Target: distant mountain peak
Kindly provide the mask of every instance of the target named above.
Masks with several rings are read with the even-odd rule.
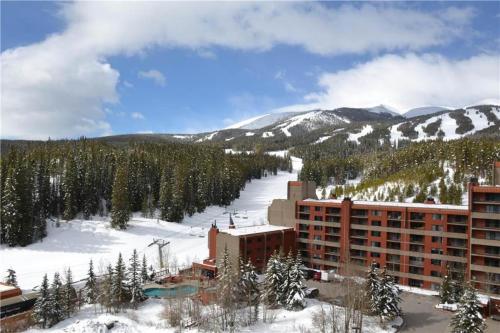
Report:
[[[411,118],[419,116],[428,115],[443,111],[450,110],[450,108],[439,106],[423,106],[425,107],[420,107],[414,108],[409,110],[403,114],[403,117],[407,118]]]
[[[367,108],[364,109],[370,112],[379,114],[383,113],[387,113],[392,115],[395,116],[400,116],[400,114],[399,110],[384,104],[381,104],[373,107]]]

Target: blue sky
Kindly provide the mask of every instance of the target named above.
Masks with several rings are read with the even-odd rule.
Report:
[[[389,105],[402,112],[413,107],[428,105],[459,107],[480,101],[500,99],[499,73],[500,11],[498,2],[355,3],[231,4],[187,4],[149,3],[119,5],[37,2],[2,2],[2,64],[3,76],[2,138],[24,138],[71,137],[144,132],[181,133],[215,130],[252,116],[285,109],[296,110],[323,107]]]

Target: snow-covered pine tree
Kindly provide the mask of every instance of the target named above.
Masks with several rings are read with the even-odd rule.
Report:
[[[65,273],[65,281],[64,285],[62,289],[63,305],[63,309],[65,317],[68,318],[75,312],[77,300],[77,296],[76,291],[72,284],[73,284],[72,273],[70,267]]]
[[[13,286],[18,287],[17,280],[16,272],[12,268],[8,268],[10,269],[7,269],[7,274],[4,280],[4,283]]]
[[[97,302],[98,294],[96,277],[93,268],[93,264],[92,260],[90,260],[88,273],[87,276],[87,280],[84,288],[85,292],[84,299],[87,304],[94,304]]]
[[[275,251],[271,256],[268,261],[265,274],[264,286],[261,297],[264,304],[270,308],[274,308],[278,307],[280,299],[282,299],[281,294],[281,285],[283,280],[282,273],[281,264],[279,260],[279,254]]]
[[[50,290],[49,305],[50,310],[49,311],[49,327],[53,326],[59,322],[65,317],[64,308],[63,287],[60,278],[59,273],[56,272],[53,279]]]
[[[147,263],[146,255],[144,254],[143,256],[141,268],[141,281],[143,284],[150,280],[149,279]]]
[[[454,293],[453,292],[453,288],[452,284],[453,282],[450,275],[448,274],[449,270],[449,268],[447,273],[443,278],[440,288],[440,298],[442,303],[454,303],[455,301]]]
[[[245,263],[240,256],[240,275],[238,285],[238,290],[241,302],[248,308],[248,316],[247,320],[249,324],[256,322],[258,317],[258,308],[259,304],[260,294],[258,286],[258,280],[256,271],[254,266],[249,258]]]
[[[218,264],[218,304],[222,310],[222,317],[221,315],[222,323],[221,328],[224,330],[228,328],[234,328],[235,322],[235,316],[236,294],[235,288],[236,284],[236,277],[234,273],[232,265],[230,261],[227,246],[224,250],[222,261]]]
[[[114,269],[113,275],[112,286],[112,303],[115,311],[120,311],[125,303],[129,300],[128,286],[126,284],[126,269],[121,253],[119,253],[118,259]]]
[[[305,304],[304,298],[305,294],[303,289],[304,285],[303,281],[304,279],[303,273],[301,269],[302,263],[299,255],[297,255],[290,268],[288,272],[288,276],[289,284],[287,294],[286,308],[290,310],[300,310],[304,308]]]
[[[294,264],[295,260],[293,256],[291,249],[287,256],[283,261],[280,256],[279,264],[280,262],[281,275],[282,279],[280,293],[280,297],[279,301],[280,305],[284,306],[286,307],[288,302],[289,290],[290,286],[292,282],[290,273]]]
[[[39,291],[39,295],[34,305],[33,310],[32,317],[34,321],[39,327],[43,328],[47,328],[49,325],[49,321],[51,309],[49,284],[47,274],[45,274],[41,283]]]
[[[484,319],[481,314],[481,306],[478,300],[476,291],[469,283],[465,287],[464,292],[459,302],[459,306],[458,310],[455,314],[450,323],[451,328],[453,333],[483,333],[486,327]]]
[[[126,164],[118,166],[115,176],[112,193],[112,214],[111,227],[119,229],[126,229],[128,221],[130,216],[129,197],[128,187],[127,168]]]
[[[399,306],[401,300],[399,295],[400,291],[394,281],[393,277],[387,273],[385,267],[380,274],[380,281],[378,305],[378,314],[383,322],[385,320],[390,320],[400,315],[401,314],[401,310]]]
[[[380,277],[378,273],[378,269],[374,261],[370,266],[370,270],[367,272],[365,285],[366,295],[369,303],[370,309],[373,313],[378,314],[379,304],[379,295],[381,280],[380,282]]]
[[[143,301],[145,298],[141,285],[141,274],[139,261],[138,256],[136,249],[134,249],[131,257],[129,261],[129,267],[127,273],[127,283],[129,290],[130,298],[130,302],[135,310],[138,303]]]

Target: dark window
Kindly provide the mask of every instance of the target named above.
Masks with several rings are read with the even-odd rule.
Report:
[[[379,231],[371,231],[371,236],[378,237],[382,236],[381,235],[381,232]]]
[[[372,210],[371,213],[373,216],[380,216],[382,215],[382,211],[378,210]]]
[[[315,216],[314,220],[317,221],[322,221],[322,219],[323,221],[322,216]]]
[[[321,207],[319,206],[315,206],[315,211],[319,212],[320,210],[321,212]]]
[[[371,241],[372,247],[381,247],[381,243],[379,242],[372,241],[372,243]]]
[[[375,257],[378,258],[380,257],[380,253],[376,252],[371,252],[371,257]]]
[[[441,260],[437,259],[431,259],[431,264],[433,265],[440,266],[441,264]]]
[[[442,243],[442,239],[441,237],[433,236],[432,235],[431,241],[434,243]]]
[[[442,231],[443,229],[444,228],[440,225],[432,225],[432,231]]]
[[[323,230],[322,229],[322,226],[315,225],[314,228],[314,230],[319,231]]]
[[[373,226],[381,226],[381,221],[372,221],[371,224]]]

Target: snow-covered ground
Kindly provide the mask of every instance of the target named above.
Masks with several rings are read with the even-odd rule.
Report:
[[[350,141],[355,142],[358,144],[360,143],[359,140],[360,138],[365,136],[373,132],[373,127],[370,125],[365,125],[361,130],[359,133],[349,133],[348,139],[346,140]]]
[[[111,331],[119,333],[142,332],[164,332],[169,333],[178,332],[178,328],[169,327],[168,323],[162,316],[164,309],[164,300],[156,299],[146,300],[137,310],[129,310],[116,314],[94,313],[94,307],[87,306],[73,317],[63,321],[48,330],[31,329],[27,332],[52,332],[105,333],[109,331],[105,325],[114,322],[114,326]],[[328,303],[308,299],[306,308],[301,311],[289,311],[281,309],[272,311],[275,317],[272,322],[263,323],[262,320],[252,326],[240,327],[236,331],[241,332],[317,332],[313,324],[313,314],[319,312],[322,306],[327,311]],[[381,326],[378,317],[363,316],[363,333],[391,333],[397,331],[390,326],[399,320]],[[342,308],[336,307],[336,313],[340,315],[337,323],[343,324]],[[199,329],[193,328],[187,332],[197,333]]]
[[[203,260],[208,254],[206,235],[212,223],[216,220],[219,227],[226,228],[229,222],[229,212],[233,213],[233,219],[237,227],[267,224],[267,209],[274,198],[286,198],[288,180],[297,180],[297,171],[302,165],[300,159],[293,158],[294,173],[279,172],[277,176],[270,176],[248,183],[238,199],[226,208],[215,206],[209,207],[202,213],[185,218],[182,223],[174,223],[153,219],[142,218],[138,213],[134,215],[127,230],[121,231],[110,228],[108,220],[97,216],[92,220],[73,220],[69,222],[61,222],[61,226],[57,228],[53,222],[48,224],[48,235],[43,241],[24,247],[10,248],[6,246],[0,246],[0,272],[4,272],[9,268],[13,268],[17,273],[20,288],[29,289],[39,285],[45,272],[51,277],[56,271],[61,272],[70,267],[76,280],[86,277],[89,260],[93,260],[96,267],[103,270],[107,264],[115,262],[120,251],[127,261],[133,249],[137,249],[141,257],[144,252],[150,262],[156,264],[158,260],[157,247],[148,247],[156,237],[171,242],[167,247],[169,260],[172,265],[181,266],[189,264],[194,260]],[[277,155],[284,155],[287,151],[271,153]]]

